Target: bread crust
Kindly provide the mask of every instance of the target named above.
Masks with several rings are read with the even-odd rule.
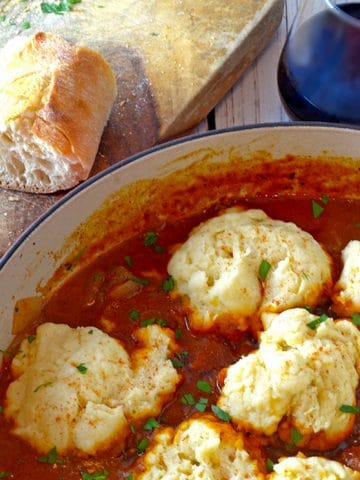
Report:
[[[50,162],[62,162],[63,178],[48,182],[26,181],[26,176],[21,179],[13,175],[1,175],[0,183],[3,187],[32,192],[49,193],[57,190],[70,188],[88,177],[96,156],[103,130],[108,120],[116,95],[116,81],[111,67],[100,54],[86,47],[71,45],[60,36],[43,32],[39,32],[12,53],[11,57],[7,62],[5,101],[0,109],[0,136],[4,129],[16,129],[29,114],[29,110],[34,113],[28,129],[30,143],[35,142],[37,147],[44,148],[47,152]],[[22,109],[6,109],[8,105],[13,106],[18,104],[17,100],[24,94],[24,84],[19,82],[28,82],[28,101]],[[36,149],[32,149],[32,145],[27,145],[33,167],[37,169]],[[10,41],[3,49],[12,49]]]

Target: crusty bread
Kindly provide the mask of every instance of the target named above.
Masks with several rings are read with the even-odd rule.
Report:
[[[32,192],[47,193],[70,188],[87,178],[93,165],[103,130],[107,122],[116,94],[116,82],[112,69],[100,54],[85,47],[71,46],[61,36],[40,32],[31,37],[17,37],[8,42],[0,53],[1,74],[0,79],[0,186],[7,188]]]

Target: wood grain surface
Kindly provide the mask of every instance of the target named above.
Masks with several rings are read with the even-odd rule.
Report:
[[[201,122],[251,64],[259,53],[270,41],[282,18],[283,0],[228,0],[224,2],[205,0],[84,0],[62,15],[41,13],[40,0],[25,2],[18,0],[3,0],[0,4],[0,15],[7,18],[0,23],[0,47],[16,35],[28,35],[40,30],[60,33],[71,42],[87,45],[100,51],[111,64],[116,74],[119,93],[108,125],[104,133],[92,175],[129,156],[175,136],[182,135]],[[64,194],[46,195],[36,195],[0,190],[0,255],[5,252],[24,229],[59,199]]]

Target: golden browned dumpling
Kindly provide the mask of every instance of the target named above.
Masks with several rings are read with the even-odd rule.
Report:
[[[81,327],[74,329],[62,324],[46,323],[38,327],[36,337],[31,343],[25,338],[12,363],[12,372],[16,379],[9,386],[6,397],[5,415],[14,420],[13,432],[30,443],[41,452],[47,452],[55,446],[61,455],[69,451],[91,454],[107,448],[115,442],[120,446],[128,433],[130,423],[159,413],[163,405],[173,393],[180,379],[169,358],[176,349],[172,332],[155,325],[137,330],[135,334],[139,343],[139,348],[129,355],[120,342],[94,327]]]

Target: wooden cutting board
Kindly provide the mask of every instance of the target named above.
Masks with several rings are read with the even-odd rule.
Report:
[[[109,123],[105,130],[93,170],[92,175],[131,155],[184,132],[198,124],[219,101],[266,45],[281,21],[284,0],[178,0],[83,0],[73,6],[72,10],[59,15],[41,12],[41,0],[1,0],[0,8],[0,47],[16,35],[30,35],[37,31],[48,31],[61,34],[71,42],[83,44],[100,51],[113,67],[117,77],[118,94]],[[61,197],[63,193],[45,196],[0,190],[0,255],[4,253],[24,229]]]

